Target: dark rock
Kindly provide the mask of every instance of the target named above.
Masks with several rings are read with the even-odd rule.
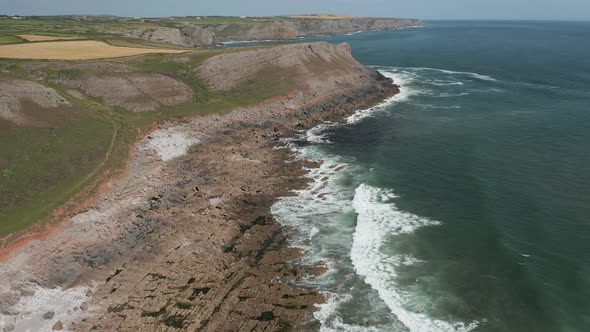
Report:
[[[55,313],[53,311],[49,311],[42,315],[43,319],[47,320],[52,319],[55,315]]]
[[[63,330],[63,326],[64,327],[62,320],[58,321],[53,325],[52,330]]]

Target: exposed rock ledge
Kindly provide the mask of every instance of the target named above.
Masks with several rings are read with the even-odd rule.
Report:
[[[308,76],[307,88],[300,88],[288,96],[271,100],[255,107],[239,109],[224,115],[213,115],[167,125],[136,144],[125,176],[112,181],[93,203],[44,239],[32,242],[12,255],[10,261],[0,267],[0,328],[43,330],[61,322],[66,329],[81,331],[179,331],[285,331],[317,328],[312,325],[303,326],[323,296],[313,291],[292,288],[288,282],[316,272],[313,267],[297,266],[298,251],[289,247],[284,230],[273,219],[269,208],[277,198],[305,185],[301,160],[295,162],[287,149],[275,149],[279,139],[327,120],[337,121],[357,109],[368,107],[397,92],[397,87],[378,73],[350,60],[346,47],[310,43],[297,52],[298,60],[281,60],[281,69],[289,73],[302,71],[301,64],[308,62],[306,47],[322,48],[331,61],[348,60],[333,66],[348,68],[341,71],[322,72],[321,77]],[[267,56],[278,49],[263,49],[247,56],[248,61]],[[219,56],[206,65],[213,67],[228,60]],[[170,153],[170,141],[169,136],[181,146]]]
[[[328,34],[343,34],[364,31],[391,30],[406,27],[422,25],[422,21],[415,19],[377,18],[346,18],[333,20],[313,19],[295,19],[278,18],[271,20],[205,25],[201,24],[181,23],[175,27],[169,27],[159,26],[155,28],[134,30],[123,33],[127,36],[152,41],[192,47],[212,46],[216,43],[232,41],[279,40],[291,40],[299,38]]]

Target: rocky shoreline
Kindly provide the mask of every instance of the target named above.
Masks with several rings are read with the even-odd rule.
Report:
[[[298,38],[312,37],[320,35],[328,35],[345,34],[359,32],[392,30],[423,25],[423,22],[417,19],[389,18],[366,18],[362,17],[352,18],[330,19],[301,18],[297,19],[285,17],[276,17],[272,18],[254,18],[250,21],[244,22],[209,24],[202,24],[197,20],[158,26],[154,28],[143,28],[122,32],[112,31],[112,33],[123,34],[128,37],[142,39],[154,42],[160,42],[190,47],[208,47],[234,41],[296,40]]]
[[[298,265],[299,251],[289,247],[286,232],[272,217],[269,209],[277,199],[307,185],[304,168],[314,166],[295,159],[288,149],[276,149],[280,140],[326,121],[338,122],[358,109],[368,108],[399,92],[398,87],[376,71],[365,69],[359,73],[358,83],[343,82],[299,90],[288,96],[273,99],[255,107],[235,110],[227,114],[193,118],[162,126],[136,145],[126,175],[111,182],[89,207],[72,218],[47,238],[31,243],[11,254],[9,263],[0,267],[0,327],[6,330],[62,328],[80,331],[192,330],[201,331],[256,331],[315,330],[317,326],[309,325],[310,315],[323,300],[322,295],[312,290],[294,288],[289,284],[308,275],[321,272],[321,268]]]

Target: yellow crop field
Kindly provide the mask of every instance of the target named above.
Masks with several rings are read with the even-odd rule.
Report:
[[[16,35],[19,37],[31,42],[46,41],[66,40],[70,40],[85,39],[82,37],[67,37],[51,36],[39,35],[24,34],[20,35]]]
[[[0,45],[0,58],[31,59],[70,60],[82,60],[123,57],[137,55],[153,53],[180,53],[187,52],[181,50],[121,47],[113,46],[103,42],[85,40],[82,41],[41,42],[9,45]]]

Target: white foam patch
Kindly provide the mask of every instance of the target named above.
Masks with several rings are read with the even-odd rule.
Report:
[[[436,80],[434,81],[422,81],[423,83],[431,85],[440,86],[452,86],[457,85],[461,86],[465,84],[462,82],[452,82],[446,81]]]
[[[454,75],[458,75],[469,76],[469,77],[485,81],[497,81],[496,79],[490,76],[471,72],[456,71],[440,69],[436,68],[422,67],[416,67],[412,69],[431,71],[434,71],[447,74]]]
[[[186,154],[190,146],[198,142],[198,140],[179,130],[171,128],[161,129],[153,132],[150,136],[152,138],[148,140],[148,146],[154,150],[160,157],[164,161],[168,161]]]
[[[380,297],[386,304],[394,315],[412,332],[438,332],[443,331],[464,332],[474,330],[478,325],[477,321],[467,324],[460,322],[448,322],[432,318],[425,314],[413,312],[404,308],[405,298],[405,292],[395,283],[396,271],[397,266],[417,263],[413,258],[406,256],[389,256],[381,253],[381,247],[385,242],[388,236],[412,233],[421,227],[440,225],[440,222],[421,217],[398,210],[393,201],[396,197],[392,191],[376,188],[362,183],[356,190],[353,202],[353,206],[358,215],[351,253],[351,259],[357,274],[364,276],[367,283],[378,292]]]
[[[350,36],[362,33],[365,31],[356,31],[354,32],[353,32],[345,34],[346,36]]]
[[[317,126],[306,131],[306,140],[311,143],[321,144],[324,143],[322,144],[332,143],[327,139],[326,135],[325,130],[333,127],[337,125],[337,124],[329,122],[327,122]]]
[[[308,169],[306,176],[312,181],[307,189],[294,191],[295,195],[282,198],[271,207],[271,212],[282,225],[293,228],[295,232],[291,232],[291,235],[296,237],[291,239],[294,246],[304,250],[309,250],[309,241],[319,233],[319,229],[309,222],[322,216],[334,214],[350,209],[349,200],[343,199],[340,195],[336,182],[341,172],[349,166],[336,158],[330,158],[330,156],[322,156],[324,158],[320,167]],[[313,149],[296,149],[299,158],[309,160],[320,161],[313,154]]]
[[[470,95],[470,93],[464,92],[460,93],[441,93],[437,96],[439,97],[444,98],[458,97]]]
[[[414,103],[414,105],[420,106],[420,107],[428,109],[460,109],[463,108],[459,105],[446,106],[434,105],[428,104]]]
[[[89,300],[86,295],[88,288],[82,288],[84,287],[65,289],[60,288],[50,289],[39,287],[35,290],[34,296],[24,297],[12,308],[20,313],[16,315],[0,315],[0,328],[4,329],[8,326],[15,326],[14,331],[24,332],[51,331],[53,324],[61,320],[65,328],[69,323],[78,321],[87,315],[88,312],[84,312],[79,308],[84,302]],[[54,312],[54,317],[51,319],[43,319],[43,315],[50,311]]]
[[[411,96],[417,94],[417,91],[409,87],[409,83],[415,78],[411,73],[391,72],[393,71],[380,70],[380,73],[386,77],[391,78],[394,84],[398,85],[400,88],[400,92],[377,105],[368,109],[358,111],[346,118],[347,123],[350,124],[356,123],[361,120],[371,115],[377,111],[383,110],[395,102],[402,102],[407,100]]]
[[[320,309],[314,313],[314,318],[321,322],[320,332],[340,332],[344,331],[357,332],[377,332],[381,330],[376,327],[370,327],[358,326],[344,323],[342,318],[339,314],[339,309],[342,304],[351,300],[352,296],[347,294],[343,296],[331,293],[327,295],[327,302],[315,306]]]

